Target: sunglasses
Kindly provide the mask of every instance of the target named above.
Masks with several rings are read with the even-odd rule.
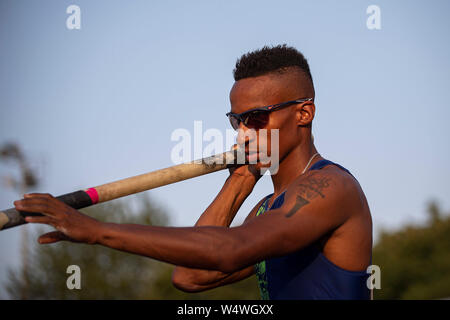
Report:
[[[261,107],[249,110],[245,112],[237,114],[236,113],[228,112],[226,115],[229,119],[232,126],[234,130],[238,129],[241,122],[248,128],[257,130],[264,128],[267,124],[269,120],[269,116],[270,112],[281,109],[283,107],[305,102],[309,101],[313,101],[313,98],[304,98],[285,102],[277,104]]]

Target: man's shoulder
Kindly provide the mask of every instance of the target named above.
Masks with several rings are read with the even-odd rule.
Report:
[[[358,199],[364,194],[356,178],[349,172],[334,164],[330,164],[318,170],[310,170],[296,178],[292,184],[286,189],[286,196],[291,195],[301,195],[310,200],[317,198],[328,199],[328,203],[332,204],[338,201],[341,206],[348,201],[353,202]]]

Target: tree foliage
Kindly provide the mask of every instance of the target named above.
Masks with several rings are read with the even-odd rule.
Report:
[[[380,238],[373,251],[373,263],[381,267],[381,290],[375,290],[375,298],[380,299],[438,299],[450,297],[450,215],[444,215],[435,203],[430,203],[428,210],[429,218],[427,224],[420,226],[408,225],[395,232],[382,231]]]
[[[97,245],[78,244],[65,242],[48,245],[39,245],[34,240],[28,275],[28,286],[22,270],[10,270],[6,287],[11,299],[20,299],[23,295],[23,290],[27,290],[26,296],[30,299],[259,299],[259,295],[255,276],[241,282],[212,290],[193,294],[182,292],[172,286],[171,279],[173,266],[152,259],[118,251]],[[130,223],[166,226],[169,222],[168,216],[163,208],[157,206],[149,198],[141,196],[136,198],[139,209],[131,210],[130,201],[117,200],[81,210],[85,213],[102,221],[121,223]],[[81,290],[69,290],[66,285],[67,278],[71,275],[66,272],[68,265],[78,265],[81,270]],[[46,232],[41,228],[39,234]],[[38,234],[34,234],[33,239],[37,238]]]

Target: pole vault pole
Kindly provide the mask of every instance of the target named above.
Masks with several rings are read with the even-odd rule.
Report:
[[[135,176],[112,182],[98,186],[65,194],[56,198],[73,208],[78,209],[84,208],[95,204],[100,203],[163,186],[188,179],[225,169],[245,162],[245,154],[240,150],[233,150],[204,158]],[[20,211],[13,208],[0,211],[0,230],[6,229],[21,225],[26,223],[25,216],[38,216],[43,214]]]

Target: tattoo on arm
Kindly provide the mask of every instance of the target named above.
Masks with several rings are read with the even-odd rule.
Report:
[[[291,209],[285,216],[289,218],[290,217],[297,212],[300,208],[309,203],[309,201],[304,198],[300,195],[297,195],[296,201],[295,205]]]
[[[315,175],[312,175],[305,180],[301,182],[297,187],[296,194],[296,201],[294,205],[285,216],[289,218],[299,211],[299,209],[311,202],[309,201],[319,196],[322,198],[326,198],[322,191],[326,188],[329,187],[331,179],[330,178],[322,177],[317,178]]]

